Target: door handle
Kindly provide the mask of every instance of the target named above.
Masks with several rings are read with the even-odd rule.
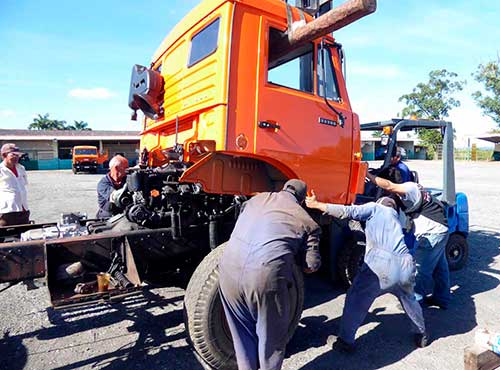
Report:
[[[273,129],[276,131],[280,129],[281,127],[279,124],[271,122],[265,121],[261,121],[258,123],[258,127],[261,128],[268,128]]]

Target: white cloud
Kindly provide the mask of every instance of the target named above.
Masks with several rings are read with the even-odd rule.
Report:
[[[92,88],[88,89],[78,88],[70,90],[68,95],[72,97],[80,99],[95,100],[104,100],[108,99],[113,98],[116,94],[106,88]]]
[[[6,110],[0,110],[0,118],[12,118],[16,116],[16,112],[12,110],[8,109],[4,109]]]

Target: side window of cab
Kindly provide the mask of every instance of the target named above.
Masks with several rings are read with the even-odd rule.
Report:
[[[339,91],[338,82],[333,62],[331,46],[327,46],[321,47],[319,44],[318,48],[317,71],[317,87],[318,95],[337,102],[341,102],[341,97]]]
[[[215,52],[218,47],[218,38],[220,22],[220,18],[218,18],[212,22],[201,30],[192,37],[191,42],[191,47],[188,62],[188,67],[192,66],[204,59]]]
[[[269,37],[269,49],[267,81],[273,84],[309,93],[314,93],[314,45],[309,43],[289,51],[283,51],[277,46],[284,37],[287,37],[285,33],[277,29],[270,28]]]

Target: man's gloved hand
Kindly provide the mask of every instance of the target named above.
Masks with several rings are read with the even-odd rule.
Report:
[[[124,207],[124,205],[122,201],[123,197],[126,195],[127,191],[127,184],[126,184],[120,189],[115,190],[111,193],[110,198],[110,202],[114,205],[120,209]]]

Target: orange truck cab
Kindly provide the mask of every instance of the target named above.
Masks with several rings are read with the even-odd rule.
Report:
[[[105,160],[106,161],[108,157],[107,154],[103,155],[100,155],[97,146],[75,146],[72,150],[72,167],[73,173],[84,172],[96,173],[100,164],[101,166]]]
[[[249,195],[261,191],[278,190],[288,178],[304,179],[322,201],[349,204],[363,190],[365,169],[361,161],[359,118],[352,110],[342,71],[342,46],[329,34],[287,49],[286,42],[290,21],[287,17],[287,11],[291,13],[291,21],[311,22],[314,18],[306,12],[278,0],[215,0],[202,2],[179,23],[163,42],[155,54],[149,68],[136,65],[133,69],[129,105],[134,111],[141,110],[145,117],[141,138],[142,164],[156,168],[180,157],[190,165],[179,181],[201,184],[206,193]]]

